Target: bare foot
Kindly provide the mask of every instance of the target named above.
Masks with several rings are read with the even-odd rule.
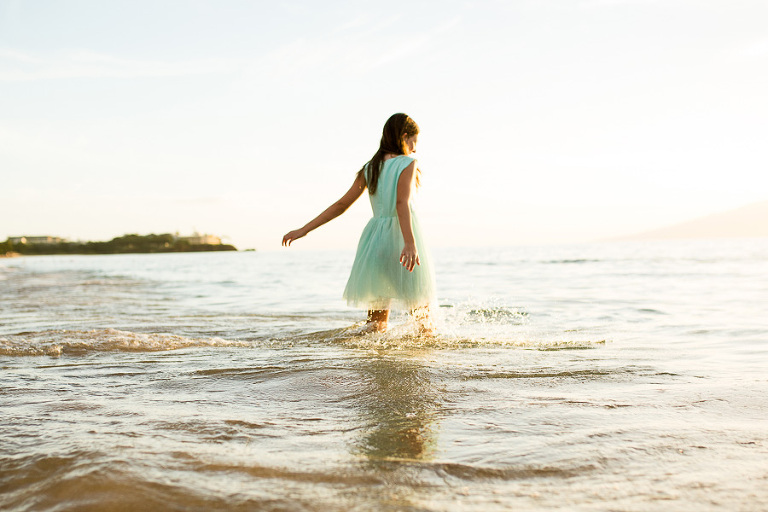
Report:
[[[419,322],[418,329],[418,335],[426,337],[434,337],[436,334],[436,329],[430,320],[429,322]]]
[[[387,328],[387,323],[378,321],[368,321],[360,330],[361,333],[381,333],[386,332]]]
[[[377,332],[379,333],[386,332],[390,310],[369,310],[368,315],[365,332]]]
[[[436,330],[429,307],[423,307],[421,308],[417,308],[411,311],[414,320],[417,326],[417,333],[422,336],[432,337],[436,335]]]

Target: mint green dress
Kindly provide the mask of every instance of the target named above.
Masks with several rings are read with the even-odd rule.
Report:
[[[410,310],[431,305],[435,296],[435,280],[430,258],[422,235],[422,231],[412,205],[410,205],[412,228],[420,262],[411,273],[398,262],[404,243],[396,210],[397,185],[401,172],[416,160],[403,154],[383,162],[375,193],[369,195],[373,212],[373,216],[362,232],[350,276],[344,292],[348,305],[371,310],[398,309]]]

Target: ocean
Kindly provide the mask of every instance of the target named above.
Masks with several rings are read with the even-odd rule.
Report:
[[[0,508],[5,511],[251,510],[268,511],[547,511],[763,511],[768,504],[768,239],[608,243],[562,246],[433,250],[438,286],[437,337],[419,337],[406,314],[394,315],[387,334],[357,333],[365,313],[348,308],[341,298],[354,251],[295,251],[97,256],[44,256],[0,259]]]

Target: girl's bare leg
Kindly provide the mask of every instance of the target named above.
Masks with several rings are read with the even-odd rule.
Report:
[[[411,313],[419,328],[419,334],[430,336],[434,336],[436,329],[431,314],[429,306],[425,306],[411,310]]]
[[[367,327],[372,331],[377,332],[386,332],[387,326],[390,310],[369,310],[368,313],[367,323]]]

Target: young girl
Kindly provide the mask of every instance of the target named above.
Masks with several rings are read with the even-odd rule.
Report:
[[[342,214],[368,189],[373,213],[361,236],[351,274],[344,292],[344,297],[349,305],[368,309],[367,330],[381,332],[386,330],[390,310],[393,306],[409,310],[416,318],[422,333],[431,334],[434,330],[428,309],[434,298],[434,276],[422,238],[419,224],[410,204],[411,194],[419,184],[419,171],[411,154],[415,153],[419,127],[407,114],[398,113],[390,117],[385,123],[379,148],[372,158],[358,172],[353,184],[344,196],[303,227],[288,233],[283,237],[282,246],[289,246],[292,242]]]

